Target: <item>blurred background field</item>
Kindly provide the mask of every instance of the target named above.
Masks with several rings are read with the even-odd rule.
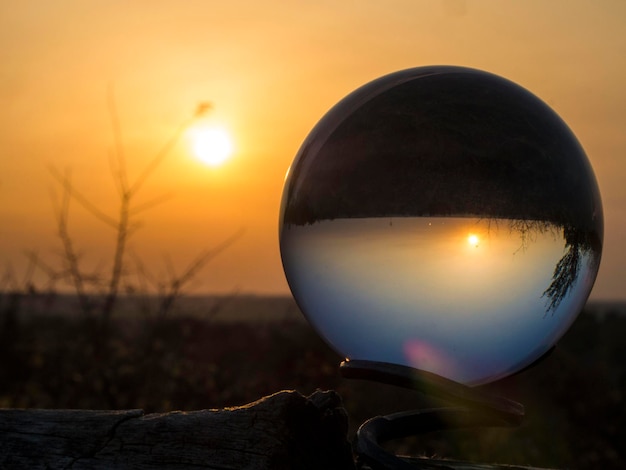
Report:
[[[295,389],[306,395],[318,389],[335,389],[341,394],[350,418],[351,439],[359,424],[371,416],[433,404],[415,393],[377,384],[341,379],[337,367],[342,358],[326,345],[304,319],[292,298],[237,295],[182,297],[166,315],[156,315],[157,297],[121,296],[111,320],[105,323],[98,317],[81,314],[75,296],[35,294],[4,294],[0,299],[0,406],[5,408],[144,409],[147,413],[239,406],[280,390]],[[626,462],[625,402],[626,384],[626,304],[591,302],[548,358],[528,371],[482,388],[525,404],[527,417],[520,428],[457,432],[394,443],[397,451],[481,461],[564,468],[624,468]]]

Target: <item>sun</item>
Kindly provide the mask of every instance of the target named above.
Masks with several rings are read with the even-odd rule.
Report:
[[[194,129],[191,133],[192,145],[193,151],[196,157],[201,161],[210,166],[219,166],[225,162],[233,153],[233,147],[232,140],[229,133],[224,127],[203,127]]]
[[[467,236],[467,241],[469,245],[474,247],[478,247],[480,241],[478,236],[474,234],[471,234]]]

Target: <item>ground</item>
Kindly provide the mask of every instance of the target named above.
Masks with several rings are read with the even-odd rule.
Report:
[[[413,392],[368,382],[343,380],[337,371],[341,358],[327,346],[301,317],[291,300],[248,297],[200,307],[162,317],[147,314],[119,314],[106,326],[95,318],[32,307],[32,303],[10,310],[4,298],[0,335],[0,406],[7,408],[142,409],[149,413],[176,410],[195,410],[240,405],[283,389],[295,389],[306,395],[318,389],[334,389],[341,394],[350,417],[350,436],[367,417],[421,406],[425,400]],[[566,468],[623,468],[626,464],[625,398],[626,390],[626,318],[619,305],[589,305],[547,360],[525,372],[483,388],[526,405],[525,422],[517,429],[487,429],[435,435],[428,439],[402,441],[395,445],[396,450],[479,461]],[[256,315],[245,314],[255,308]],[[260,308],[267,315],[258,315]]]

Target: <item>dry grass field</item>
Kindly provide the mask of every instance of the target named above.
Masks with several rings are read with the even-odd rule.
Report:
[[[377,384],[341,379],[337,367],[342,358],[324,344],[302,317],[291,298],[242,296],[183,298],[167,316],[151,315],[151,298],[123,298],[109,324],[76,313],[73,297],[25,297],[15,300],[5,295],[0,302],[0,407],[112,409],[141,408],[148,412],[218,408],[247,403],[279,390],[296,389],[306,395],[320,389],[336,389],[342,396],[351,420],[351,436],[361,422],[374,415],[425,406],[425,398],[413,392]],[[525,404],[527,413],[524,423],[517,429],[491,429],[449,433],[396,443],[397,450],[486,462],[499,462],[548,467],[594,469],[625,468],[626,416],[626,316],[623,304],[589,304],[551,356],[534,368],[483,388]]]

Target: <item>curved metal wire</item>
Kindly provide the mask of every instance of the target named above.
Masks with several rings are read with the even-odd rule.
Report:
[[[397,413],[373,418],[362,424],[357,433],[356,451],[360,465],[364,464],[375,470],[403,470],[456,468],[451,461],[415,458],[411,459],[401,458],[385,450],[381,444],[391,440],[437,431],[486,426],[497,426],[514,427],[520,424],[524,415],[524,407],[519,403],[499,397],[489,395],[432,373],[400,365],[371,361],[351,360],[340,363],[340,372],[345,378],[369,380],[410,389],[445,400],[451,404],[449,407],[431,408]],[[469,464],[473,466],[464,468],[499,468],[494,466],[487,467],[477,464]]]

